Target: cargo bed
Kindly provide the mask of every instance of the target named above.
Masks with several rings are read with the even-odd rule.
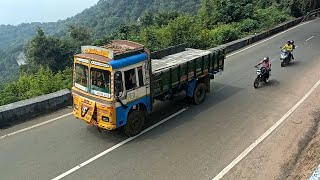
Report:
[[[195,78],[200,78],[208,75],[209,73],[212,77],[217,72],[223,71],[224,61],[224,48],[217,48],[209,50],[202,50],[179,47],[175,50],[171,49],[167,49],[167,52],[159,52],[151,56],[152,73],[152,77],[153,97],[157,97],[173,90],[181,85],[185,84]]]

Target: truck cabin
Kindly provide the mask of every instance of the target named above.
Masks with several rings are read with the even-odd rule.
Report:
[[[148,61],[148,55],[142,45],[133,42],[121,40],[113,41],[109,44],[100,47],[92,46],[82,46],[81,49],[82,53],[75,55],[74,60],[74,86],[77,90],[112,102],[115,96],[119,97],[125,91],[133,89],[137,87],[139,82],[136,81],[136,73],[141,74],[143,69],[144,61]],[[138,66],[135,68],[130,68],[130,67]]]
[[[126,105],[132,101],[138,99],[137,94],[141,93],[141,96],[146,96],[145,78],[149,76],[148,71],[149,52],[145,49],[143,45],[134,42],[123,40],[115,40],[110,43],[101,47],[91,46],[81,46],[81,54],[74,55],[74,77],[73,84],[74,114],[80,119],[86,120],[89,123],[95,123],[103,129],[114,129],[125,123],[124,118],[126,117],[120,117],[127,112],[121,112],[119,110],[125,111]],[[114,113],[107,113],[103,114],[103,112],[109,112],[105,108],[114,110]],[[108,124],[102,122],[103,119],[107,119]],[[83,107],[87,107],[87,112],[84,112]],[[92,118],[95,122],[92,122]]]

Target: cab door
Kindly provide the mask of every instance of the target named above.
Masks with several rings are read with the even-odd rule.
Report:
[[[137,101],[141,102],[145,104],[147,103],[145,99],[146,99],[147,94],[147,90],[144,81],[144,69],[142,65],[141,65],[124,71],[124,79],[126,95],[125,101],[126,99],[126,104],[134,103]]]

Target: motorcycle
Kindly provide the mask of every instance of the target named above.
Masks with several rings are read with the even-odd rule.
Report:
[[[260,84],[260,83],[264,82],[267,83],[267,76],[266,78],[267,69],[264,67],[258,68],[260,67],[254,66],[257,68],[256,72],[257,76],[255,80],[254,81],[254,88],[258,88]],[[269,75],[270,77],[270,74]]]
[[[290,63],[291,59],[289,51],[286,50],[282,50],[280,54],[281,67],[285,67],[286,65]]]

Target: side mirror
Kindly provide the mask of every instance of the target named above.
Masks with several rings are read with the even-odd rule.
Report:
[[[118,72],[115,72],[114,77],[114,87],[115,97],[118,98],[122,96],[123,88],[122,77],[122,73],[120,71],[116,71]]]

